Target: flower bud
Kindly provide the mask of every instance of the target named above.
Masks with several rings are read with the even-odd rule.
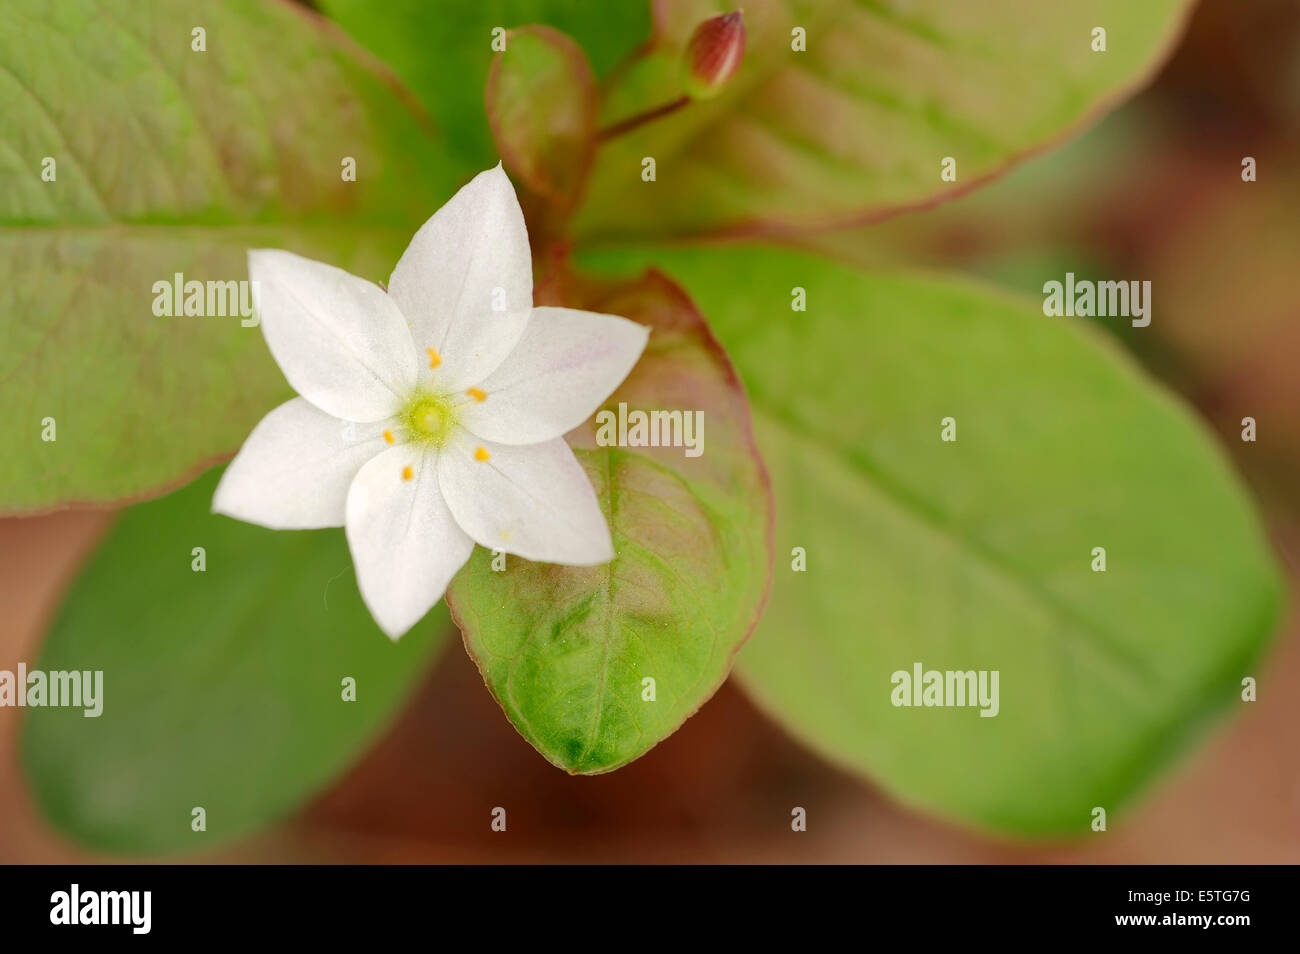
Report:
[[[715,97],[737,71],[744,56],[746,36],[742,13],[738,10],[728,14],[715,16],[702,22],[693,33],[686,47],[683,58],[684,86],[687,94],[696,99]]]

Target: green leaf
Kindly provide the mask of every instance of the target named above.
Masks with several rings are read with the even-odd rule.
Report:
[[[749,387],[760,445],[772,473],[777,506],[776,561],[770,605],[737,670],[757,701],[804,742],[838,764],[867,773],[902,800],[965,822],[1025,834],[1086,832],[1096,805],[1113,814],[1203,729],[1208,718],[1238,698],[1243,677],[1260,675],[1256,665],[1280,614],[1280,578],[1246,494],[1200,422],[1087,323],[1116,319],[1047,319],[1038,307],[961,280],[913,274],[863,273],[791,252],[699,250],[602,259],[604,268],[652,261],[670,270],[709,316]],[[1000,671],[1000,712],[987,719],[972,708],[914,708],[891,705],[892,674],[920,662],[926,670]],[[807,312],[790,311],[795,286],[806,289]],[[955,418],[957,441],[941,441],[941,420]],[[1107,570],[1092,572],[1093,547],[1106,548]],[[806,551],[806,571],[794,571],[794,547]]]
[[[255,327],[244,327],[238,317],[157,317],[155,282],[244,280],[248,247],[282,246],[379,278],[385,277],[416,227],[452,194],[457,179],[424,125],[393,87],[329,23],[291,4],[246,0],[117,4],[15,0],[0,19],[0,260],[0,397],[7,411],[0,423],[0,511],[33,510],[76,501],[102,502],[155,493],[234,449],[259,418],[288,392]],[[344,181],[344,159],[355,159],[357,181]],[[56,441],[41,440],[52,417]]]
[[[34,670],[103,671],[102,715],[87,719],[80,708],[27,708],[21,747],[26,773],[42,811],[57,828],[94,849],[138,854],[205,850],[290,814],[352,763],[394,716],[450,630],[443,603],[401,641],[393,644],[374,624],[359,596],[343,531],[273,532],[209,513],[219,471],[215,470],[173,495],[126,510],[76,581],[62,605]],[[199,806],[206,812],[206,832],[191,830],[192,810]],[[344,701],[343,679],[355,679],[355,701]],[[204,548],[205,571],[194,571],[196,546]]]
[[[1180,32],[1191,0],[1093,0],[1057,4],[1034,0],[905,0],[757,0],[743,4],[749,39],[741,69],[715,100],[697,102],[606,144],[595,163],[589,200],[575,227],[587,238],[613,240],[658,235],[747,234],[814,230],[862,223],[967,190],[1104,111],[1148,78]],[[669,0],[655,5],[657,44],[606,93],[605,126],[670,102],[682,95],[680,58],[693,27],[709,16],[735,7],[713,0]],[[956,182],[941,181],[941,160],[956,159]],[[1106,29],[1106,52],[1093,52],[1093,28]],[[656,159],[656,181],[642,181],[643,158]],[[792,50],[796,28],[806,31],[806,51]]]
[[[506,167],[532,195],[520,197],[529,216],[529,234],[533,245],[540,248],[539,231],[557,227],[577,202],[594,157],[598,101],[594,76],[583,52],[569,37],[550,28],[534,26],[508,32],[508,49],[495,59],[486,84],[485,103],[494,138]],[[547,221],[537,221],[545,213]]]
[[[586,54],[598,76],[604,76],[650,34],[650,0],[626,0],[616,3],[595,3],[590,0],[441,0],[437,4],[422,0],[318,0],[322,9],[360,42],[390,65],[421,99],[446,135],[465,176],[496,162],[496,154],[483,107],[484,88],[491,64],[500,54],[492,49],[493,29],[507,30],[529,24],[546,24],[573,37]]]
[[[699,411],[704,415],[700,456],[686,457],[686,447],[597,447],[592,423],[570,435],[608,519],[617,556],[609,565],[581,568],[532,563],[511,556],[502,571],[493,571],[491,554],[479,548],[447,593],[454,616],[488,686],[517,730],[552,763],[572,773],[592,774],[613,770],[645,753],[696,711],[725,680],[734,655],[758,619],[770,576],[770,496],[762,463],[754,446],[745,397],[727,359],[686,297],[662,276],[650,274],[629,285],[591,286],[569,277],[538,291],[540,299],[625,316],[653,327],[648,349],[626,383],[607,401],[607,409]]]

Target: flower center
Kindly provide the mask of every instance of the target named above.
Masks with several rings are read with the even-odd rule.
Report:
[[[445,397],[427,393],[419,393],[412,397],[399,417],[412,440],[437,446],[441,446],[449,436],[455,424],[454,408]]]

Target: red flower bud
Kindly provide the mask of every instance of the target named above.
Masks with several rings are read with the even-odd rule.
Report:
[[[683,61],[685,89],[692,98],[705,99],[716,95],[738,70],[744,55],[746,36],[742,13],[738,10],[728,14],[715,16],[702,22],[693,33],[685,50]]]

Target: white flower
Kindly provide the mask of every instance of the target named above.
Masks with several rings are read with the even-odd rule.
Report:
[[[270,412],[255,428],[219,483],[213,511],[278,530],[345,526],[362,596],[381,629],[396,640],[436,604],[477,543],[534,561],[579,565],[603,564],[614,557],[610,533],[589,480],[561,435],[585,421],[626,377],[645,347],[649,330],[624,318],[532,304],[532,268],[526,229],[514,190],[499,165],[469,182],[418,231],[392,273],[387,291],[334,267],[278,250],[250,250],[249,269],[267,345],[298,397]]]

